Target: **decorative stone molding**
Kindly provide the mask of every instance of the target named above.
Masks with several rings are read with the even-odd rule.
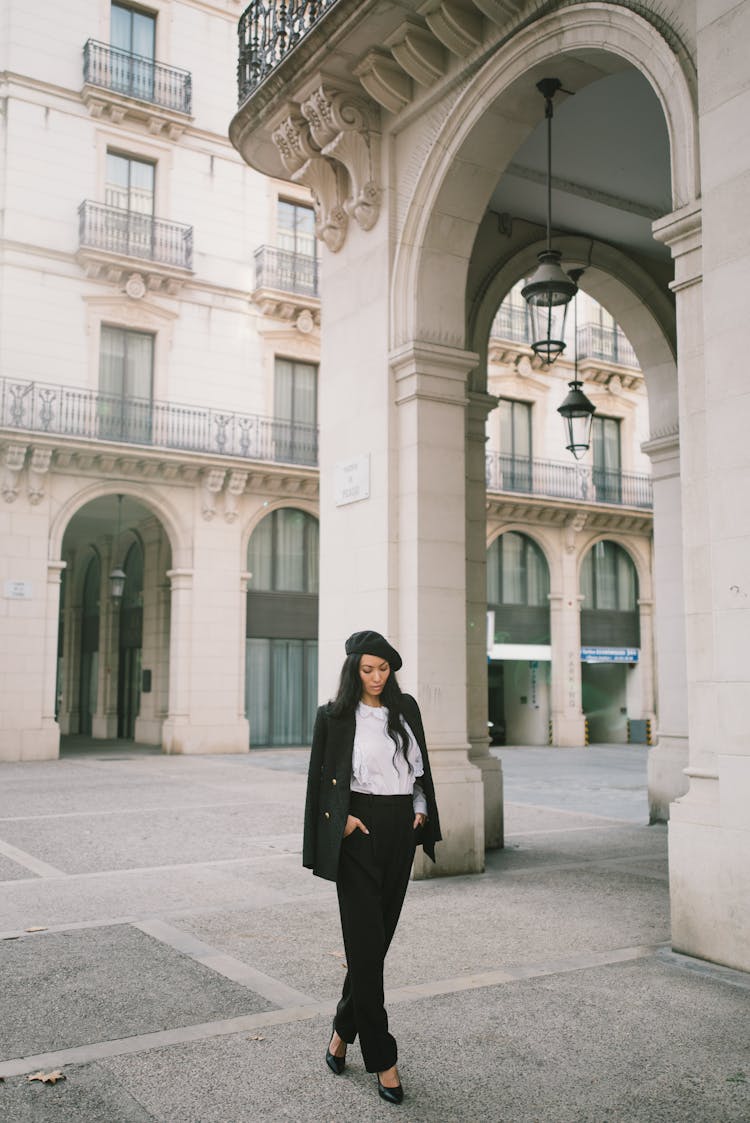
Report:
[[[585,515],[585,530],[596,533],[651,536],[653,527],[653,516],[650,510],[635,510],[631,508],[612,508],[579,500],[569,501],[541,496],[519,498],[509,494],[499,495],[488,493],[486,504],[487,519],[494,522],[525,524],[531,526],[548,526],[562,528],[567,534],[576,532],[567,523],[577,515]]]
[[[659,219],[652,224],[652,232],[654,239],[670,247],[675,264],[675,280],[668,286],[675,293],[702,281],[702,207],[700,202],[693,202]]]
[[[226,474],[224,469],[207,469],[203,471],[202,492],[202,515],[205,520],[210,521],[216,515],[216,497],[222,490]]]
[[[24,466],[27,450],[27,445],[11,444],[5,447],[3,459],[3,469],[2,490],[3,496],[8,503],[12,502],[18,497],[20,475]]]
[[[442,77],[445,71],[445,60],[443,47],[429,30],[412,20],[407,20],[387,42],[393,56],[400,67],[421,86],[428,87]]]
[[[371,230],[379,216],[381,189],[377,181],[379,173],[379,134],[374,127],[374,115],[366,99],[323,82],[315,88],[301,105],[301,111],[309,126],[312,139],[324,156],[343,165],[348,174],[349,188],[344,204],[345,212],[355,219],[362,230]]]
[[[296,113],[289,113],[273,132],[273,141],[292,180],[307,186],[312,191],[316,234],[332,252],[338,252],[343,245],[346,235],[348,218],[344,206],[346,187],[343,167],[321,155],[311,141],[309,123]]]
[[[32,448],[32,453],[28,471],[28,492],[29,500],[32,505],[38,505],[44,497],[45,491],[44,483],[51,464],[52,454],[52,448]]]
[[[426,0],[418,10],[437,39],[454,54],[461,58],[467,56],[479,46],[482,41],[482,18],[472,4],[459,2],[461,0]]]
[[[125,294],[131,299],[138,300],[144,296],[147,290],[147,285],[141,273],[134,272],[130,275],[125,283],[124,290]]]
[[[576,548],[576,538],[586,526],[588,516],[586,512],[578,511],[569,516],[565,529],[564,539],[565,543],[565,549],[567,553],[574,553]]]
[[[229,479],[224,499],[224,518],[229,523],[236,521],[238,514],[238,500],[244,493],[248,477],[248,472],[232,471],[229,474]]]
[[[186,280],[192,277],[194,271],[145,259],[118,254],[111,251],[83,246],[76,252],[76,260],[89,278],[109,283],[119,287],[131,300],[140,300],[147,292],[174,297],[178,296]]]
[[[190,115],[148,102],[144,102],[121,93],[87,83],[82,88],[81,97],[91,116],[96,119],[108,120],[117,126],[127,119],[128,124],[138,123],[145,127],[151,135],[163,136],[174,142],[179,140],[192,120]]]
[[[368,52],[354,68],[353,72],[369,96],[377,103],[390,112],[396,114],[410,102],[412,97],[412,87],[410,78],[392,56],[381,49],[375,48]]]

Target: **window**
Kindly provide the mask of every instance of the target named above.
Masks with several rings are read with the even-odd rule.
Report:
[[[487,600],[489,608],[495,611],[494,643],[523,643],[546,644],[550,642],[549,585],[549,573],[545,557],[537,544],[524,534],[510,531],[503,534],[492,543],[487,552]]]
[[[146,12],[131,8],[121,4],[113,3],[111,9],[110,41],[112,46],[145,59],[153,60],[155,56],[155,35],[156,17]]]
[[[282,460],[298,463],[316,463],[317,453],[317,369],[316,365],[277,358],[275,365],[274,392],[275,443],[277,456]]]
[[[284,508],[273,512],[258,525],[250,540],[248,558],[248,569],[252,573],[251,586],[252,591],[282,591],[318,594],[318,522],[301,510]]]
[[[639,646],[638,582],[635,567],[627,552],[615,542],[605,540],[595,544],[584,559],[581,571],[581,591],[583,598],[581,614],[581,640],[584,645],[603,646]]]
[[[501,399],[498,405],[500,421],[500,447],[502,482],[503,488],[510,490],[531,491],[531,404],[513,400]]]
[[[279,199],[277,210],[277,248],[299,255],[315,258],[316,254],[316,242],[314,224],[314,212],[311,207]]]
[[[584,559],[581,574],[581,589],[584,599],[583,607],[587,609],[624,612],[636,611],[637,593],[637,581],[636,572],[632,561],[626,552],[616,543],[604,540],[595,544]]]
[[[111,88],[133,97],[151,101],[154,95],[154,71],[156,19],[154,15],[113,2],[111,9],[110,40],[112,46],[110,83]]]
[[[155,167],[153,163],[108,150],[106,164],[105,203],[109,206],[139,214],[152,216],[154,212]]]
[[[593,478],[597,499],[602,502],[620,503],[622,498],[620,433],[620,420],[594,415],[592,429],[593,469]]]
[[[149,443],[151,439],[154,336],[148,333],[101,325],[98,412],[99,436],[103,439],[133,441],[139,443]]]

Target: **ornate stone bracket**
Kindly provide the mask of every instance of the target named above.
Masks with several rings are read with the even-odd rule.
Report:
[[[205,520],[210,521],[216,515],[216,497],[221,491],[223,487],[226,471],[221,469],[208,469],[203,473],[202,490],[202,515]]]
[[[349,188],[344,204],[345,210],[363,230],[370,230],[375,224],[379,215],[381,190],[377,180],[379,169],[379,134],[374,128],[374,116],[366,99],[323,83],[302,103],[301,111],[308,123],[313,140],[325,156],[343,166],[348,174]]]
[[[229,472],[229,479],[224,498],[224,518],[229,523],[233,523],[238,518],[238,503],[239,499],[244,493],[248,477],[248,472],[234,471]]]
[[[2,483],[2,492],[6,502],[12,502],[17,498],[19,490],[19,478],[24,466],[27,449],[25,445],[12,444],[6,447],[4,454],[4,469]]]
[[[364,230],[371,230],[379,215],[382,190],[379,183],[380,156],[379,134],[375,128],[375,110],[361,94],[333,86],[327,81],[320,80],[302,96],[301,103],[287,108],[272,134],[274,143],[292,180],[307,185],[312,192],[317,234],[332,252],[339,252],[345,241],[349,216]]]
[[[28,492],[30,503],[37,506],[45,496],[45,479],[50,467],[53,451],[49,448],[33,448],[28,473]]]

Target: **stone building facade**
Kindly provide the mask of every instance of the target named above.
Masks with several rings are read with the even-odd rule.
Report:
[[[741,362],[750,253],[746,235],[750,90],[745,48],[750,30],[749,2],[634,0],[412,0],[386,5],[368,0],[285,5],[283,35],[276,20],[254,21],[260,6],[251,4],[239,24],[239,108],[229,129],[233,143],[252,168],[309,186],[314,192],[326,310],[321,342],[321,600],[321,681],[328,687],[350,620],[363,617],[389,633],[405,655],[406,680],[422,701],[447,834],[437,873],[480,870],[501,802],[501,781],[488,749],[485,706],[486,513],[484,423],[493,400],[487,395],[487,342],[498,305],[545,248],[543,172],[544,106],[535,84],[546,77],[558,80],[553,242],[565,266],[585,269],[580,284],[613,315],[634,347],[649,390],[649,453],[654,469],[654,616],[659,693],[659,742],[650,755],[650,779],[670,808],[670,868],[674,946],[743,969],[750,966],[750,868],[747,640],[750,519],[747,502],[749,396]],[[367,502],[335,505],[335,481],[344,466],[370,463]]]

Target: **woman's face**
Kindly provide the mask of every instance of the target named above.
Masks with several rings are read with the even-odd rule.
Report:
[[[382,658],[365,654],[360,658],[359,673],[362,684],[362,692],[363,700],[372,704],[379,704],[380,696],[390,674],[390,665]]]

